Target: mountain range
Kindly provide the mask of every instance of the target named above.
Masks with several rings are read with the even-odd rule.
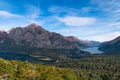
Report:
[[[111,52],[120,53],[120,37],[117,38],[111,41],[101,43],[96,41],[81,40],[76,37],[72,36],[64,36],[60,34],[54,32],[50,32],[44,29],[40,26],[34,23],[31,24],[25,27],[17,27],[12,29],[8,32],[2,31],[0,31],[0,54],[0,58],[1,56],[6,58],[5,56],[7,55],[7,59],[8,57],[11,58],[12,56],[12,59],[14,54],[15,56],[16,55],[18,59],[20,58],[24,59],[25,56],[28,56],[27,59],[34,60],[33,58],[39,58],[39,60],[43,59],[44,58],[48,58],[52,59],[70,57],[79,57],[87,55],[91,54],[90,53],[85,51],[82,51],[83,48],[96,47],[96,46],[100,48],[98,49],[105,52]],[[13,55],[9,55],[10,54],[11,54]],[[18,55],[20,56],[17,56]]]
[[[40,26],[34,23],[24,27],[19,27],[11,29],[9,32],[1,31],[0,32],[0,52],[3,54],[0,54],[3,58],[3,55],[12,54],[8,56],[11,56],[13,58],[12,56],[13,54],[16,55],[16,53],[21,56],[21,53],[24,58],[23,54],[29,56],[28,58],[32,57],[36,57],[36,56],[40,58],[41,57],[53,58],[64,57],[76,57],[83,56],[91,53],[80,50],[81,48],[85,48],[89,47],[88,43],[87,43],[84,41],[82,41],[73,36],[64,36],[60,34],[54,32],[50,32],[44,29]],[[18,56],[17,57],[18,59]]]

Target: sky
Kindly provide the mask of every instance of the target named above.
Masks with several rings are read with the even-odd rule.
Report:
[[[28,25],[32,23],[34,23],[38,24],[47,30],[51,31],[52,32],[56,32],[61,34],[65,36],[75,36],[80,39],[85,40],[93,40],[103,42],[101,41],[106,41],[111,40],[117,37],[118,36],[120,36],[120,0],[0,0],[0,30],[4,30],[8,31],[11,29],[15,27],[23,27]]]

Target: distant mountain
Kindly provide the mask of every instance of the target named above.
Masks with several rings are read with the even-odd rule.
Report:
[[[98,47],[101,43],[97,41],[88,41],[88,46],[91,47]]]
[[[110,41],[105,42],[101,44],[99,50],[106,52],[115,53],[120,53],[120,36]]]
[[[88,41],[84,40],[81,40],[76,37],[72,36],[68,36],[64,37],[65,39],[76,44],[81,48],[85,48],[89,47]]]
[[[81,49],[82,48],[87,48],[92,47],[96,47],[100,45],[100,42],[96,41],[83,40],[76,38],[78,37],[70,36],[66,36],[65,39],[71,42],[73,42],[79,45]]]

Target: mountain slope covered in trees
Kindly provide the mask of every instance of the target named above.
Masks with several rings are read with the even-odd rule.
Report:
[[[110,53],[120,53],[120,36],[118,36],[118,37],[110,41],[105,42],[101,44],[99,50]]]

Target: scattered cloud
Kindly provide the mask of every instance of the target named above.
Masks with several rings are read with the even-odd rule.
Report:
[[[13,14],[7,11],[0,11],[0,16],[3,17],[22,17],[19,15]]]
[[[116,13],[120,13],[120,9],[116,10],[114,12]]]
[[[91,0],[91,4],[96,6],[97,8],[97,9],[109,12],[114,12],[112,11],[116,10],[120,8],[119,2],[120,4],[120,0]]]
[[[3,30],[9,31],[11,28],[19,26],[23,27],[34,22],[37,23],[39,22],[33,19],[35,18],[33,18],[31,19],[26,16],[22,15],[15,14],[7,11],[0,11],[0,29]]]
[[[79,10],[71,8],[64,7],[56,6],[52,6],[54,7],[50,7],[49,10],[50,12],[58,16],[73,15],[77,15],[79,12]],[[71,14],[71,12],[72,12],[72,13]],[[63,14],[65,15],[62,15]]]
[[[26,1],[23,3],[20,2],[21,5],[16,4],[16,0],[15,2],[5,1],[7,0],[1,0],[0,3],[0,29],[8,30],[12,28],[13,27],[21,26],[25,26],[31,23],[36,23],[40,25],[46,29],[50,31],[55,32],[68,36],[68,35],[72,35],[77,37],[81,39],[97,40],[100,41],[110,40],[116,37],[120,34],[120,4],[119,6],[120,0],[84,0],[85,4],[84,2],[83,5],[77,5],[82,2],[78,0],[78,4],[74,4],[70,2],[65,5],[63,4],[58,4],[55,2],[46,3],[46,5],[40,5],[44,3],[43,2],[37,3],[40,1],[33,1],[35,2],[27,1]],[[68,26],[72,26],[73,27],[68,27]],[[19,14],[14,14],[17,13]]]
[[[97,12],[101,12],[105,15],[106,15],[108,20],[114,21],[118,20],[118,17],[120,17],[120,12],[119,14],[120,10],[119,11],[120,7],[120,4],[119,6],[120,0],[91,0],[92,9],[96,10]]]
[[[28,4],[30,5],[26,5],[26,17],[32,20],[34,20],[40,17],[40,14],[43,12],[39,9],[41,8],[36,7],[38,6],[32,5]]]
[[[3,31],[3,29],[7,31],[14,27],[20,26],[22,26],[20,27],[25,26],[29,24],[34,23],[42,24],[40,20],[36,21],[38,20],[35,19],[40,18],[40,13],[41,13],[40,9],[35,6],[31,5],[27,5],[26,8],[26,14],[22,15],[12,13],[8,11],[4,11],[6,10],[2,11],[1,9],[0,14],[0,29],[2,29]]]
[[[102,42],[102,41],[106,41],[111,40],[119,36],[120,34],[120,23],[111,23],[107,24],[109,23],[103,23],[105,24],[101,23],[97,24],[95,23],[93,27],[93,25],[84,27],[67,27],[57,30],[56,32],[60,33],[66,36],[71,36],[69,35],[76,36],[80,39],[89,40],[94,40]]]
[[[99,35],[95,36],[87,37],[89,39],[90,38],[92,40],[100,41],[100,42],[112,40],[119,36],[120,34],[120,32],[110,32],[108,33],[103,34],[105,35],[102,34],[98,36]]]
[[[62,18],[58,17],[57,19],[62,22],[66,24],[64,25],[71,26],[87,26],[95,23],[96,21],[96,19],[95,18],[85,17],[78,17],[69,16]]]
[[[49,12],[50,12],[55,15],[58,16],[68,16],[66,15],[73,16],[77,16],[81,15],[81,16],[86,14],[90,11],[91,7],[83,7],[79,9],[72,8],[64,7],[57,6],[53,6],[49,8]]]
[[[92,7],[84,7],[80,9],[80,12],[85,13],[86,13],[90,12],[91,8]]]

